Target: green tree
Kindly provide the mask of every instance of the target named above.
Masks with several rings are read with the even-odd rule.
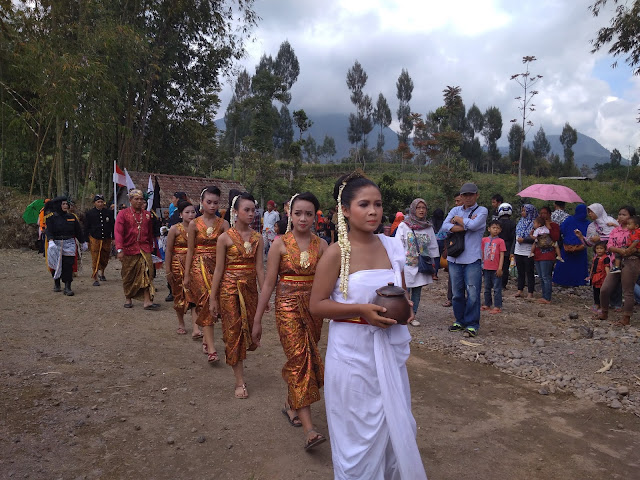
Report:
[[[330,161],[331,161],[336,154],[337,153],[335,144],[335,140],[332,136],[325,135],[323,142],[319,149],[319,156]]]
[[[541,159],[546,158],[551,150],[551,146],[542,127],[540,127],[533,140],[533,152],[536,158]]]
[[[501,138],[503,125],[501,112],[498,107],[492,106],[485,111],[484,117],[485,119],[482,134],[484,136],[487,147],[489,163],[487,166],[487,170],[493,172],[494,163],[501,157],[497,145],[497,141]]]
[[[638,152],[638,150],[636,150],[632,156],[631,159],[631,166],[633,167],[637,167],[640,162],[640,156]]]
[[[612,152],[610,154],[610,163],[613,168],[621,166],[622,156],[620,152],[617,148],[614,148]]]
[[[309,134],[304,142],[303,149],[307,157],[308,163],[317,163],[318,155],[318,147],[316,142],[314,138]]]
[[[314,124],[308,117],[304,109],[300,109],[293,112],[293,116],[294,122],[299,131],[299,140],[302,140],[303,133],[307,131]]]
[[[521,126],[517,123],[513,123],[510,129],[507,137],[509,146],[509,159],[512,164],[518,164],[520,155],[521,140],[523,135],[523,131]]]
[[[563,146],[564,160],[563,174],[569,176],[576,174],[577,169],[574,158],[574,153],[572,149],[573,145],[577,142],[577,132],[567,121],[564,126],[559,140]]]
[[[284,158],[288,158],[289,147],[293,141],[294,134],[293,127],[293,121],[286,104],[283,104],[280,109],[279,116],[278,127],[274,136],[274,145],[282,154]]]
[[[605,46],[610,45],[608,53],[615,57],[626,55],[625,62],[634,69],[634,75],[640,75],[640,69],[640,31],[640,0],[636,0],[621,2],[617,0],[611,0],[612,4],[616,5],[613,16],[608,27],[599,28],[595,39],[591,40],[593,46],[592,53],[596,53]],[[588,7],[595,17],[599,16],[609,1],[605,0],[598,0]],[[617,66],[617,61],[612,64],[613,69]]]
[[[386,99],[382,93],[379,93],[375,108],[373,112],[373,124],[379,126],[380,130],[377,137],[376,152],[381,160],[385,142],[384,129],[389,127],[392,121],[392,116],[391,111]]]
[[[411,114],[410,103],[414,86],[413,82],[407,70],[402,69],[401,73],[398,78],[396,85],[397,93],[396,93],[399,103],[397,111],[397,116],[400,126],[400,130],[398,137],[399,145],[403,144],[407,145],[409,140],[409,136],[413,128],[411,121]]]
[[[367,136],[373,128],[373,123],[372,119],[373,111],[373,106],[371,97],[364,94],[363,89],[366,84],[368,77],[361,64],[356,60],[353,66],[348,70],[346,82],[348,87],[351,92],[350,99],[356,108],[356,112],[349,115],[349,119],[348,136],[349,142],[355,145],[355,158],[356,162],[363,160],[363,167],[366,158],[365,153],[367,146]],[[362,142],[362,155],[360,152],[360,142]]]

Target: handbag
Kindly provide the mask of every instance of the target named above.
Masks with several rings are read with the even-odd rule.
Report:
[[[450,233],[445,242],[447,250],[447,255],[455,258],[461,255],[465,248],[465,231],[456,232]],[[469,217],[471,217],[479,205],[470,212]]]
[[[431,275],[435,274],[435,270],[432,258],[428,255],[423,253],[418,253],[418,272]],[[417,236],[412,228],[412,232],[414,233],[414,239],[416,246],[417,253],[420,251],[417,240]]]

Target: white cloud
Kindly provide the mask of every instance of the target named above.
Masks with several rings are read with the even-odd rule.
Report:
[[[625,71],[632,77],[630,69],[620,59],[615,80],[604,78],[602,65],[613,63],[603,53],[591,54],[591,41],[598,28],[608,23],[608,16],[592,17],[586,3],[543,0],[536,2],[518,2],[491,0],[444,2],[405,0],[262,0],[255,6],[262,19],[255,34],[256,41],[248,46],[250,56],[242,62],[251,74],[262,53],[275,55],[281,42],[286,39],[292,44],[300,62],[301,74],[292,91],[292,108],[303,108],[309,113],[349,112],[353,109],[345,82],[346,73],[357,58],[370,77],[364,90],[375,99],[380,91],[385,95],[393,112],[397,109],[395,83],[402,68],[407,68],[415,84],[411,109],[423,114],[442,105],[442,90],[448,85],[459,85],[467,108],[476,103],[481,110],[494,105],[501,109],[504,126],[502,141],[506,141],[510,118],[518,118],[518,105],[514,98],[523,92],[509,76],[523,71],[521,60],[524,55],[534,55],[539,59],[530,65],[531,71],[544,77],[535,88],[540,92],[535,101],[537,109],[531,117],[536,129],[541,124],[548,133],[559,133],[565,122],[597,140],[609,149],[618,148],[625,154],[628,145],[640,146],[640,134],[636,120],[640,103],[640,78],[625,79]],[[230,97],[231,87],[222,93],[222,110]]]

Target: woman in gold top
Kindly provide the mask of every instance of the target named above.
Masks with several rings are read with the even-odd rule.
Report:
[[[323,362],[317,345],[320,340],[323,322],[322,317],[313,316],[309,311],[309,300],[317,263],[328,246],[326,242],[310,232],[320,206],[317,199],[310,191],[292,197],[290,204],[289,227],[287,233],[274,241],[268,255],[264,287],[261,292],[252,332],[254,342],[259,345],[262,332],[261,319],[278,278],[275,305],[276,322],[280,338],[287,360],[282,370],[282,375],[288,386],[288,394],[282,412],[293,427],[303,427],[305,438],[304,449],[309,449],[325,441],[325,437],[314,429],[311,416],[311,404],[320,400],[319,389],[323,386],[324,370]]]
[[[192,222],[196,214],[194,206],[189,202],[181,199],[178,203],[178,210],[183,221],[172,226],[169,231],[167,238],[165,265],[166,276],[171,287],[172,294],[174,298],[174,309],[177,315],[179,324],[177,331],[178,334],[182,335],[186,334],[184,319],[184,315],[190,308],[192,311],[192,338],[202,338],[202,334],[196,323],[196,317],[195,312],[185,294],[183,282],[185,274],[185,265],[188,246],[187,233],[189,224]]]
[[[214,325],[217,321],[216,317],[211,315],[209,306],[210,300],[211,281],[216,263],[216,248],[220,235],[229,228],[229,223],[216,215],[220,198],[220,190],[214,185],[203,190],[201,194],[201,202],[203,215],[190,223],[188,230],[188,249],[185,264],[185,270],[184,285],[188,300],[195,304],[196,322],[201,328],[204,334],[203,349],[210,363],[217,362],[219,358],[214,343]]]
[[[232,227],[219,237],[215,272],[211,283],[210,310],[213,317],[221,313],[226,362],[232,367],[235,378],[235,397],[239,399],[249,398],[243,375],[243,364],[247,350],[255,350],[258,346],[252,342],[251,335],[252,326],[258,300],[258,285],[261,289],[264,281],[263,256],[264,246],[262,236],[249,227],[255,216],[255,205],[253,197],[246,192],[233,199],[231,213]]]

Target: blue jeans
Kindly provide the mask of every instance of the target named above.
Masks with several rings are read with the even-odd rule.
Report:
[[[539,276],[541,284],[542,293],[542,297],[546,300],[551,301],[552,287],[552,273],[554,264],[554,260],[543,260],[535,262],[535,266]]]
[[[502,308],[502,277],[498,277],[495,270],[483,270],[484,288],[484,305],[490,307],[493,305],[498,308]],[[495,302],[494,304],[492,301],[492,289]]]
[[[452,304],[456,323],[465,328],[479,328],[480,312],[481,303],[480,299],[482,279],[482,272],[481,259],[469,264],[449,263],[449,272],[451,280],[453,297]]]
[[[420,303],[422,286],[419,286],[415,287],[411,287],[410,290],[411,301],[413,302],[413,310],[414,314],[416,314]]]

